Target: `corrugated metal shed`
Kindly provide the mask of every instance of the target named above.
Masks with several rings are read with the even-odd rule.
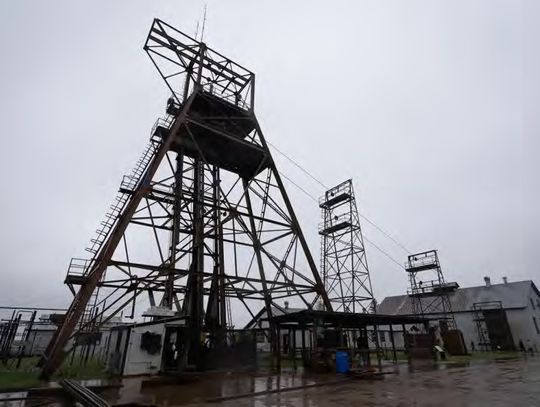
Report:
[[[452,308],[454,312],[470,311],[476,302],[493,301],[501,301],[503,308],[524,308],[528,306],[529,298],[531,289],[538,293],[538,289],[530,279],[525,281],[511,282],[504,284],[491,284],[489,287],[484,285],[474,287],[460,288],[449,295]],[[378,306],[377,313],[392,315],[405,315],[412,314],[412,309],[411,298],[407,295],[386,297]]]

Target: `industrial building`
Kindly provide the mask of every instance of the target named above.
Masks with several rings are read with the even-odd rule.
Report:
[[[185,327],[185,318],[181,317],[175,317],[153,322],[149,322],[121,325],[112,328],[107,346],[107,352],[108,356],[107,365],[108,370],[113,374],[130,375],[151,374],[159,372],[162,368],[162,350],[164,346],[165,335],[170,342],[171,332],[176,330],[180,327]],[[165,359],[163,363],[169,363]]]
[[[532,280],[509,282],[505,277],[502,283],[492,284],[489,277],[484,277],[485,285],[470,287],[457,287],[448,294],[456,323],[462,332],[468,351],[515,350],[522,348],[521,344],[528,350],[536,353],[540,348],[540,292]],[[378,305],[378,312],[391,315],[401,315],[405,316],[414,314],[411,295],[388,296]],[[426,312],[423,316],[435,321],[441,317],[437,312]],[[384,330],[380,334],[382,339],[385,334]]]
[[[61,318],[60,309],[2,306],[0,309],[0,358],[35,356],[40,355],[46,348],[56,330],[58,322]]]

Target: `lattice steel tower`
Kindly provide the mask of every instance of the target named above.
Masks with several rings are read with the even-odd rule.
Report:
[[[321,268],[328,296],[336,311],[355,312],[375,312],[376,304],[374,298],[360,222],[357,209],[352,180],[348,180],[324,192],[326,193],[319,200],[323,221],[318,228],[322,239]]]
[[[439,321],[443,330],[448,329],[455,329],[456,325],[450,301],[449,294],[458,288],[458,284],[454,282],[446,283],[444,277],[436,249],[428,251],[409,255],[405,268],[409,276],[410,286],[408,293],[411,299],[413,313],[422,317],[435,318]]]
[[[98,329],[101,324],[126,307],[132,315],[137,315],[136,305],[141,297],[151,308],[146,314],[155,318],[174,314],[186,317],[191,333],[186,345],[195,364],[201,350],[200,335],[207,334],[212,348],[224,343],[227,329],[234,323],[235,313],[253,314],[264,304],[270,324],[270,341],[276,343],[276,333],[272,324],[272,308],[282,308],[285,296],[290,304],[310,308],[321,300],[327,310],[333,309],[254,112],[255,74],[160,20],[155,19],[144,47],[172,94],[167,104],[167,115],[154,124],[149,144],[131,175],[124,177],[117,197],[88,250],[91,255],[88,259],[72,259],[65,282],[73,290],[74,298],[63,324],[57,331],[41,361],[43,377],[47,377],[60,366],[65,345],[80,332]]]

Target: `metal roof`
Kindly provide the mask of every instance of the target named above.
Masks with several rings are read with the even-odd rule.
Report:
[[[264,307],[245,325],[244,329],[249,329],[256,328],[258,323],[260,324],[264,320],[266,320],[266,316],[265,313],[266,307]],[[301,308],[291,308],[287,307],[279,308],[275,306],[271,306],[272,316],[280,316],[286,313],[294,313],[305,310]]]
[[[538,289],[530,279],[525,281],[511,282],[499,284],[491,284],[489,287],[485,285],[472,287],[460,288],[453,292],[449,293],[449,297],[453,312],[462,312],[471,311],[474,303],[489,301],[501,301],[503,308],[524,308],[528,306],[531,290],[540,296]],[[413,313],[411,299],[408,295],[401,295],[386,297],[378,306],[376,312],[391,315],[409,315]]]
[[[279,325],[310,325],[314,324],[329,325],[345,328],[356,328],[364,326],[373,325],[408,324],[425,323],[426,319],[410,316],[374,314],[325,311],[307,310],[283,314],[272,318]]]
[[[137,327],[141,327],[148,326],[163,324],[168,324],[188,319],[188,316],[174,316],[176,317],[165,318],[153,321],[138,322],[128,323],[119,323],[111,327],[110,330],[115,330],[113,331],[119,330]]]

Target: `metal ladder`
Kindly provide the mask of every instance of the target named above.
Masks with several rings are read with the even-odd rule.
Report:
[[[162,142],[158,128],[163,128],[170,129],[174,120],[173,116],[169,115],[165,118],[161,118],[157,119],[152,129],[150,140],[141,156],[130,174],[123,177],[119,191],[113,203],[110,207],[110,211],[105,215],[105,220],[101,222],[100,227],[96,230],[97,238],[91,239],[91,245],[85,249],[95,256],[99,251],[104,243],[107,239],[110,232],[117,221],[131,195],[139,185],[146,171],[151,160],[154,156]]]
[[[105,220],[101,222],[100,227],[96,231],[97,236],[91,240],[91,245],[85,249],[94,255],[98,253],[113,227],[117,221],[125,206],[130,196],[130,192],[133,192],[139,184],[149,164],[157,149],[154,143],[150,142],[142,155],[139,159],[131,174],[124,176],[121,183],[120,189],[113,203],[110,207],[110,211],[105,215]]]
[[[170,129],[174,121],[174,117],[169,115],[165,118],[159,118],[155,123],[152,129],[149,142],[130,174],[123,177],[118,193],[114,201],[105,217],[96,231],[96,237],[90,240],[90,245],[84,249],[92,254],[91,259],[72,258],[68,267],[67,275],[70,276],[86,277],[92,266],[97,255],[108,238],[113,228],[117,222],[132,194],[140,184],[149,165],[163,141],[161,129]],[[92,318],[96,301],[94,297],[98,293],[94,293],[88,304],[81,319],[80,327],[88,323]],[[71,287],[74,295],[76,291]]]
[[[231,308],[230,297],[226,297],[225,299],[226,309],[226,315],[227,321],[225,322],[225,326],[229,329],[234,329],[234,327],[232,319],[232,312]]]

